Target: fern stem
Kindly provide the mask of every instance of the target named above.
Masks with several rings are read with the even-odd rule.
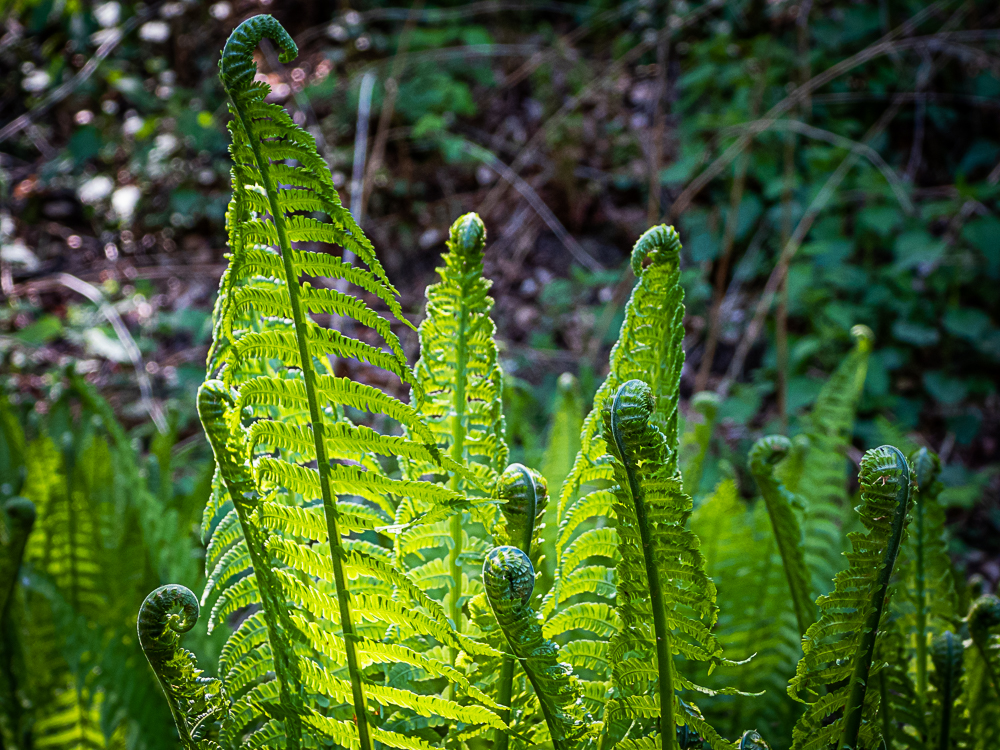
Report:
[[[457,333],[455,338],[456,352],[454,394],[453,400],[451,457],[458,463],[464,463],[464,446],[466,434],[465,418],[467,377],[469,309],[463,297],[460,307]],[[450,519],[450,531],[452,543],[448,560],[451,579],[451,589],[449,603],[449,613],[457,632],[462,633],[462,612],[461,608],[462,586],[462,567],[460,561],[463,545],[463,513],[459,512]],[[450,480],[450,488],[459,491],[460,477],[456,472]],[[458,650],[453,646],[450,650],[451,665],[455,666],[458,656]]]
[[[662,750],[673,750],[677,748],[675,727],[673,663],[669,644],[666,614],[658,568],[655,562],[649,521],[644,501],[643,492],[630,451],[626,447],[621,431],[620,422],[619,401],[625,388],[621,388],[616,394],[611,414],[612,436],[626,473],[629,486],[629,492],[634,504],[649,588],[654,628],[661,716],[659,726]]]
[[[353,623],[346,577],[342,561],[345,554],[338,522],[338,513],[329,480],[330,467],[326,452],[325,425],[316,394],[316,375],[306,336],[306,319],[299,297],[299,281],[293,265],[291,244],[288,238],[284,215],[279,204],[277,191],[269,175],[269,162],[262,154],[259,141],[253,138],[249,118],[239,98],[230,93],[235,110],[253,153],[267,194],[271,216],[276,230],[289,298],[313,433],[322,498],[327,527],[336,592],[360,746],[360,750],[371,750],[372,746],[369,729],[366,703],[356,651],[357,634]]]
[[[894,456],[898,474],[893,478],[897,485],[891,531],[882,565],[878,573],[868,606],[868,612],[858,648],[854,656],[854,665],[850,680],[850,691],[844,713],[843,729],[838,745],[838,750],[852,750],[857,747],[858,736],[862,722],[864,701],[882,614],[888,597],[888,590],[898,554],[905,526],[910,487],[910,472],[906,459],[897,448],[885,446]],[[882,480],[884,484],[886,479],[884,474]]]

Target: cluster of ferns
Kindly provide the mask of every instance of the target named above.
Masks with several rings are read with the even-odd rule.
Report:
[[[197,406],[218,467],[203,519],[207,584],[200,598],[179,585],[164,586],[149,594],[137,619],[140,642],[163,689],[184,749],[427,748],[812,749],[995,748],[1000,740],[1000,600],[971,591],[954,573],[947,553],[936,456],[887,446],[868,451],[860,462],[857,496],[848,494],[846,450],[872,341],[870,330],[857,327],[855,348],[825,386],[799,437],[765,437],[752,448],[748,463],[760,496],[748,504],[731,478],[699,492],[717,402],[708,393],[696,397],[685,429],[679,410],[684,310],[677,233],[662,225],[639,238],[630,261],[637,279],[607,374],[583,423],[556,419],[561,441],[579,450],[551,487],[541,471],[507,462],[500,367],[483,264],[486,229],[474,213],[459,218],[451,228],[438,282],[427,289],[416,366],[409,365],[396,331],[411,326],[370,243],[343,206],[311,136],[293,122],[255,77],[254,49],[263,36],[276,42],[286,63],[296,56],[295,44],[273,17],[256,16],[235,29],[220,59],[221,78],[231,100],[232,199],[227,214],[230,254],[214,313],[214,337]],[[205,608],[209,627],[232,629],[210,679],[180,642]],[[400,384],[383,390],[339,376],[343,359]],[[317,250],[325,243],[350,251],[356,262]],[[408,403],[389,395],[409,388]]]

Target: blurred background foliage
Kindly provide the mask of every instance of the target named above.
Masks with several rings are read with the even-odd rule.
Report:
[[[256,12],[274,13],[298,41],[301,56],[285,66],[265,43],[257,58],[277,100],[314,134],[342,195],[371,237],[414,322],[452,220],[469,210],[481,212],[490,233],[486,262],[507,377],[505,399],[512,456],[559,478],[565,452],[545,444],[550,417],[584,410],[601,379],[633,279],[626,259],[632,243],[652,222],[676,223],[681,233],[688,314],[683,396],[710,389],[723,397],[700,488],[731,477],[746,498],[755,491],[744,461],[750,442],[766,432],[797,434],[826,377],[851,348],[850,327],[867,324],[876,335],[849,459],[882,442],[924,443],[942,454],[955,561],[994,590],[1000,577],[1000,478],[998,471],[1000,319],[1000,7],[987,0],[631,0],[624,2],[321,3],[302,0],[163,1],[3,0],[0,45],[0,383],[3,392],[0,503],[19,495],[34,500],[39,513],[16,606],[51,625],[73,617],[88,625],[73,643],[55,638],[28,657],[50,660],[51,681],[20,687],[23,701],[76,701],[80,743],[154,746],[166,738],[134,731],[142,711],[161,711],[159,701],[125,700],[119,679],[150,680],[133,642],[134,613],[145,592],[168,580],[199,590],[201,544],[198,520],[213,469],[193,408],[210,334],[210,311],[225,252],[224,214],[229,197],[225,102],[216,74],[219,53],[232,27]],[[87,577],[68,577],[43,552],[46,505],[59,496],[95,539]],[[415,333],[403,343],[416,356]]]

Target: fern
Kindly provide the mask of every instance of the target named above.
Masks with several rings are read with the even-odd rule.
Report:
[[[836,576],[834,591],[816,600],[820,619],[808,628],[803,641],[804,654],[789,685],[789,695],[808,705],[793,732],[793,750],[813,750],[836,743],[839,750],[877,747],[881,734],[876,720],[879,703],[878,690],[868,689],[882,665],[873,665],[874,651],[884,634],[890,583],[904,532],[908,510],[910,475],[906,460],[897,449],[884,446],[865,453],[859,475],[862,503],[859,507],[861,521],[868,533],[851,533],[852,551],[846,554],[850,567]]]
[[[616,694],[607,707],[607,720],[658,718],[658,744],[666,750],[676,746],[675,726],[688,725],[715,749],[726,744],[709,725],[682,710],[676,690],[712,691],[694,685],[677,671],[673,656],[675,652],[687,660],[710,663],[710,667],[730,663],[722,657],[722,646],[711,631],[718,617],[715,585],[707,575],[697,536],[684,527],[691,510],[691,500],[683,493],[676,458],[676,433],[672,446],[652,421],[654,405],[651,387],[636,379],[623,384],[603,408],[604,431],[615,469],[614,508],[621,560],[618,566],[617,606],[622,626],[612,638],[608,649]],[[718,693],[737,693],[727,687]]]
[[[534,584],[535,572],[528,556],[523,550],[509,546],[500,546],[491,551],[484,562],[483,576],[487,597],[511,651],[525,671],[540,705],[548,729],[549,741],[556,750],[567,750],[591,730],[589,717],[585,715],[579,688],[570,666],[558,661],[559,650],[555,643],[546,639],[529,604]],[[498,747],[507,747],[501,735]],[[536,738],[536,743],[544,742],[544,738]]]
[[[23,658],[13,616],[19,607],[12,606],[26,544],[36,517],[35,506],[23,497],[15,497],[6,501],[0,511],[0,741],[6,747],[17,747],[21,744],[23,704],[19,682],[18,667]]]
[[[966,730],[967,746],[973,750],[985,750],[996,747],[1000,739],[1000,599],[990,594],[978,598],[971,607],[967,619],[967,624],[970,637],[965,643],[965,677],[960,707],[962,724]]]
[[[611,353],[609,375],[594,397],[594,407],[582,423],[581,448],[562,487],[557,507],[558,529],[555,535],[556,574],[552,589],[545,596],[541,608],[546,621],[545,636],[581,645],[566,649],[566,659],[584,676],[584,689],[589,709],[598,713],[605,701],[610,670],[605,647],[592,639],[614,631],[618,624],[613,605],[615,592],[614,567],[619,558],[617,533],[604,522],[611,513],[613,495],[605,488],[614,480],[614,470],[608,459],[605,438],[601,436],[600,406],[613,396],[621,384],[637,377],[649,385],[657,399],[651,420],[660,427],[670,445],[676,445],[678,385],[683,361],[683,290],[680,283],[679,255],[681,246],[675,229],[661,225],[648,230],[637,240],[632,252],[632,267],[639,279],[628,303],[619,339]],[[676,469],[677,455],[675,450],[666,457]]]
[[[801,636],[817,618],[812,596],[809,571],[806,567],[802,534],[797,516],[792,506],[799,503],[782,485],[775,476],[774,466],[789,454],[792,445],[789,440],[781,436],[770,436],[757,441],[751,449],[749,456],[750,469],[764,499],[777,545],[780,552],[790,595]]]
[[[690,421],[680,440],[680,457],[685,493],[693,497],[699,492],[705,459],[707,455],[720,400],[717,394],[710,392],[698,392],[692,397],[690,403],[692,411],[700,417],[698,421]]]
[[[451,227],[443,266],[439,268],[440,282],[427,288],[426,316],[419,328],[421,356],[415,368],[417,388],[414,408],[426,421],[437,445],[456,463],[478,469],[482,482],[474,483],[454,471],[448,485],[455,492],[477,490],[483,484],[492,485],[506,464],[507,456],[502,409],[503,383],[494,336],[495,327],[489,315],[493,302],[489,294],[490,282],[484,279],[482,261],[486,236],[485,227],[477,215],[469,213],[459,218]],[[447,562],[450,579],[448,586],[448,605],[450,618],[460,632],[463,628],[462,608],[467,593],[463,584],[463,552],[466,548],[462,513],[456,513],[449,522],[450,545]],[[407,475],[413,478],[440,469],[431,462],[411,461],[406,468]],[[400,515],[396,522],[410,520]],[[459,655],[453,651],[452,663]]]
[[[714,690],[731,685],[743,693],[764,693],[760,696],[728,695],[699,698],[699,707],[714,727],[728,727],[730,735],[736,735],[746,726],[757,727],[774,747],[787,748],[791,740],[791,726],[799,713],[798,705],[787,696],[786,686],[801,655],[800,638],[781,558],[764,502],[757,501],[749,508],[739,496],[735,483],[727,478],[693,510],[688,527],[700,538],[706,569],[718,588],[719,620],[714,632],[733,660],[753,659],[751,667],[737,670],[719,669],[710,675],[707,669],[699,669],[696,681]]]
[[[35,506],[31,501],[21,497],[14,497],[6,502],[0,512],[0,622],[5,618],[8,602],[17,583],[18,573],[28,540],[37,515]]]
[[[876,649],[876,662],[884,663],[874,679],[871,689],[879,691],[879,714],[878,721],[886,748],[906,748],[910,750],[925,750],[924,740],[927,734],[924,704],[918,697],[908,669],[907,651],[904,637],[897,620],[890,620],[884,629],[883,636]]]
[[[807,448],[802,455],[799,470],[800,482],[785,481],[785,486],[803,499],[805,513],[803,527],[807,562],[813,573],[813,590],[822,593],[826,592],[835,573],[841,569],[843,542],[841,528],[850,520],[852,512],[846,489],[848,464],[845,454],[851,438],[857,405],[862,392],[874,335],[866,326],[858,325],[851,330],[857,342],[854,349],[837,368],[824,385],[805,423],[804,437]]]
[[[952,746],[953,726],[953,718],[955,714],[955,704],[962,689],[962,681],[964,648],[961,640],[951,631],[947,630],[934,638],[931,644],[930,654],[934,667],[932,678],[936,692],[937,711],[934,717],[937,740],[934,744],[938,750],[948,750]]]
[[[931,637],[949,627],[955,628],[960,617],[958,597],[955,588],[944,530],[945,516],[937,498],[943,487],[938,478],[941,466],[937,455],[922,447],[910,456],[917,490],[913,510],[913,521],[904,552],[905,594],[912,608],[912,615],[908,618],[913,637],[917,692],[922,701],[926,701],[928,672],[928,645]]]
[[[202,678],[193,654],[179,647],[179,635],[188,631],[196,624],[199,614],[198,601],[192,592],[184,587],[170,584],[159,588],[149,594],[140,609],[137,626],[140,644],[164,692],[185,750],[195,750],[199,745],[196,740],[200,725],[226,710],[227,700],[219,681]],[[180,608],[180,614],[171,613],[174,608]]]

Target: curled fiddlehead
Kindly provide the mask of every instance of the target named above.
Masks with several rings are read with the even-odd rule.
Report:
[[[749,466],[763,497],[782,559],[800,635],[804,635],[807,629],[816,619],[816,610],[811,593],[810,576],[805,561],[803,541],[799,523],[792,506],[795,500],[775,475],[775,465],[785,458],[791,450],[791,442],[783,436],[769,436],[756,441],[749,454]]]
[[[737,750],[770,750],[769,746],[762,736],[755,730],[746,730],[743,734],[737,746]]]
[[[524,669],[540,703],[553,746],[557,750],[567,750],[588,732],[590,721],[584,712],[579,687],[570,666],[558,660],[559,650],[555,643],[544,638],[536,616],[529,604],[533,590],[535,573],[528,555],[516,547],[501,546],[488,553],[483,565],[483,580],[488,600],[512,652]]]
[[[148,595],[141,606],[137,622],[139,642],[165,694],[182,743],[186,750],[193,750],[199,746],[195,739],[199,725],[225,710],[226,699],[217,680],[202,678],[193,654],[180,646],[180,636],[192,629],[197,622],[200,610],[198,600],[190,590],[180,585],[170,584],[156,589]]]
[[[264,38],[272,39],[282,50],[278,60],[287,64],[296,58],[298,54],[297,46],[288,33],[274,17],[267,15],[257,15],[240,24],[227,41],[219,63],[221,79],[227,89],[237,90],[251,84],[257,72],[256,62],[253,55],[258,44]]]
[[[932,680],[936,688],[939,705],[938,726],[938,741],[937,746],[939,750],[948,750],[951,746],[952,727],[955,702],[962,689],[963,660],[964,650],[961,639],[950,631],[945,631],[933,639],[930,653],[934,668]]]

